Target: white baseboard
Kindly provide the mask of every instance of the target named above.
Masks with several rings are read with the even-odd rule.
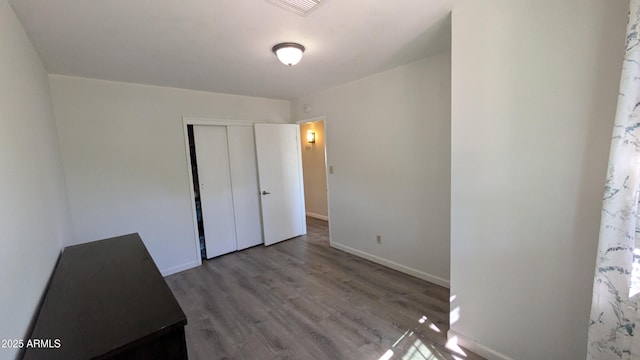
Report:
[[[503,354],[492,349],[477,342],[476,341],[458,333],[453,330],[449,330],[447,334],[448,339],[455,337],[457,338],[457,344],[487,359],[492,360],[513,360],[513,359]]]
[[[328,221],[328,216],[314,213],[310,212],[306,212],[306,216],[319,219],[322,220]]]
[[[197,261],[192,261],[187,263],[179,265],[165,269],[161,269],[160,271],[163,277],[177,273],[186,270],[196,267],[200,265]]]
[[[424,280],[450,289],[450,284],[449,280],[415,269],[406,266],[353,248],[342,244],[331,241],[329,246],[366,259],[379,264],[410,275]]]

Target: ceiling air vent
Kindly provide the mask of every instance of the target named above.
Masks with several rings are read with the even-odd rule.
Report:
[[[317,8],[329,0],[266,0],[267,2],[275,5],[289,11],[301,16],[305,16]]]

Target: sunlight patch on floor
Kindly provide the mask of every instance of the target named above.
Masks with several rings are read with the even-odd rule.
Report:
[[[451,350],[461,355],[466,357],[467,354],[460,348],[458,344],[458,340],[457,336],[452,336],[452,337],[448,339],[446,344],[445,345],[446,348]]]
[[[404,333],[378,360],[389,360],[393,359],[412,360],[464,360],[466,354],[457,344],[457,338],[453,338],[449,340],[444,348],[435,345],[429,342],[423,342],[416,334],[416,332],[420,333],[419,328],[427,328],[431,331],[438,333],[442,332],[439,327],[429,320],[427,316],[422,316],[418,321],[418,325],[413,329],[407,329]]]
[[[436,349],[432,348],[434,347],[429,347],[419,340],[416,340],[408,351],[403,355],[402,360],[440,360],[444,359],[441,354],[435,354],[431,351]]]
[[[441,333],[441,331],[435,324],[431,323],[429,326],[430,329],[436,332]]]
[[[391,359],[391,358],[394,354],[394,353],[390,348],[388,351],[379,358],[379,360],[387,360]]]

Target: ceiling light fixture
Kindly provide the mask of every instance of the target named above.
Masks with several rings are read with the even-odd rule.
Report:
[[[291,66],[295,65],[301,60],[303,52],[305,51],[305,47],[301,44],[288,42],[289,43],[281,43],[273,46],[272,50],[279,60],[281,62],[286,65]]]

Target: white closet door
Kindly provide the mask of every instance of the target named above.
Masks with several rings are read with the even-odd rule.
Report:
[[[268,245],[306,233],[306,229],[303,180],[300,144],[300,135],[299,124],[255,124],[254,128],[255,132],[258,166],[259,182],[261,193],[261,205],[264,233],[264,243]]]
[[[225,126],[194,126],[194,136],[197,160],[204,231],[207,259],[237,250],[234,214],[227,135],[227,130]]]
[[[227,126],[229,155],[236,231],[237,249],[240,250],[263,243],[262,234],[257,166],[253,126]]]

